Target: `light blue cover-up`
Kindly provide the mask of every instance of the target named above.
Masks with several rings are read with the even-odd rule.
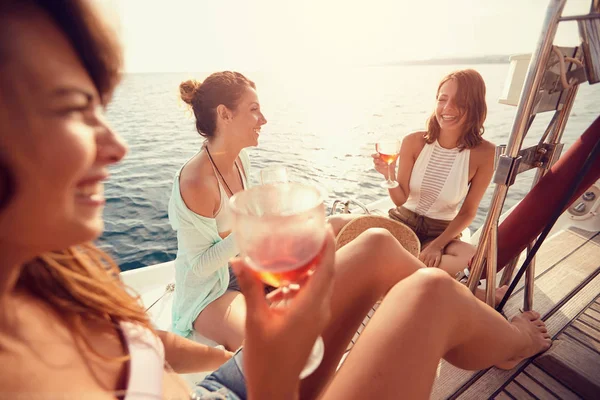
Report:
[[[215,219],[202,216],[191,211],[186,205],[181,195],[179,181],[182,166],[176,173],[168,208],[168,216],[172,228],[177,231],[178,248],[175,263],[175,290],[172,308],[172,331],[186,338],[192,334],[193,323],[201,311],[210,303],[225,293],[229,281],[228,260],[237,255],[238,250],[233,233],[223,240],[219,235]],[[249,177],[250,169],[249,157],[244,149],[239,156],[244,170],[242,176]]]

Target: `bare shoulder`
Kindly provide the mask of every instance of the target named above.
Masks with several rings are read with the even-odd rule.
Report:
[[[491,152],[494,153],[497,146],[493,143],[484,139],[482,141],[475,149],[487,153]]]
[[[415,131],[405,136],[402,143],[402,147],[406,146],[413,152],[420,152],[424,146],[426,142],[424,136],[427,133],[423,131]]]
[[[4,326],[0,326],[0,334],[3,338],[3,348],[0,352],[0,365],[12,365],[17,367],[3,369],[0,375],[0,386],[5,393],[30,393],[33,386],[38,394],[38,398],[50,398],[52,393],[62,393],[62,398],[78,398],[83,393],[98,394],[87,397],[98,399],[115,399],[106,389],[116,382],[121,369],[121,363],[107,363],[103,360],[88,353],[86,349],[76,343],[70,330],[56,310],[41,301],[21,296],[17,307],[14,307],[15,320],[19,321],[19,329],[6,330]],[[106,357],[113,358],[124,356],[122,344],[113,327],[104,326],[100,331],[94,324],[84,324],[84,333],[93,348]]]
[[[182,198],[188,208],[192,211],[200,215],[211,218],[213,217],[216,206],[220,199],[218,182],[209,163],[205,161],[199,156],[191,160],[181,171],[179,184]]]
[[[495,154],[496,148],[495,144],[487,140],[483,140],[482,142],[475,147],[471,149],[471,154],[475,157],[482,162],[484,162],[491,159],[493,161]]]
[[[425,139],[424,137],[426,133],[425,131],[415,131],[410,133],[404,137],[403,141],[407,141],[407,143],[414,145],[424,145],[425,143]]]

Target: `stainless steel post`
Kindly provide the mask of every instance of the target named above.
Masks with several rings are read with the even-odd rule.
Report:
[[[497,256],[497,251],[495,247],[490,245],[488,248],[487,260],[486,283],[486,303],[495,309],[495,307],[496,274]],[[493,224],[492,228],[490,231],[490,243],[497,243],[497,224]]]
[[[558,23],[566,2],[566,0],[551,0],[548,6],[541,34],[536,50],[533,54],[529,67],[527,77],[524,84],[508,144],[506,154],[513,158],[517,157],[519,151],[529,123],[530,116],[532,115],[539,88],[544,76],[544,71],[548,62],[552,49],[553,41],[558,27]]]
[[[530,118],[533,112],[540,85],[543,78],[543,74],[552,50],[552,45],[558,26],[558,22],[567,0],[551,0],[548,6],[537,48],[532,57],[520,99],[505,155],[501,156],[499,166],[502,165],[502,158],[506,159],[504,164],[512,166],[517,157],[529,125]],[[467,284],[470,290],[474,293],[477,287],[483,268],[484,253],[487,249],[488,256],[493,252],[497,255],[497,244],[495,240],[495,233],[490,233],[497,224],[510,182],[506,181],[509,177],[504,173],[514,174],[510,166],[501,171],[497,170],[494,179],[496,186],[488,214],[481,235],[478,248],[474,257],[471,272]],[[497,271],[496,258],[488,259],[488,280],[493,274],[494,280]]]
[[[548,139],[548,143],[557,145],[560,142],[570,113],[572,109],[579,86],[578,85],[568,90],[563,108],[559,111],[557,111],[558,115],[551,133]],[[535,270],[535,256],[526,270],[525,283],[524,302],[523,309],[526,311],[533,309]],[[545,175],[552,165],[548,164],[543,168],[538,168],[532,184],[532,188],[538,183],[541,178]],[[535,242],[534,241],[528,245],[527,253],[529,253]]]

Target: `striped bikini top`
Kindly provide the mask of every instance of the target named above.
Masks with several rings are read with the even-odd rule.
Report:
[[[414,164],[409,183],[410,193],[404,207],[420,215],[439,220],[453,220],[458,213],[460,204],[467,194],[469,185],[469,169],[470,149],[459,150],[458,148],[448,149],[441,147],[437,141],[424,146]]]

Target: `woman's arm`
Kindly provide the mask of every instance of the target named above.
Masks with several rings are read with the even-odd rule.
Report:
[[[200,276],[209,274],[227,265],[229,259],[235,256],[239,253],[233,234],[229,234],[224,240],[220,237],[214,217],[214,213],[220,203],[219,184],[209,179],[198,179],[194,178],[181,182],[181,195],[187,208],[196,214],[190,217],[194,227],[193,232],[182,230],[178,233],[179,246],[186,249],[187,263],[194,273]]]
[[[194,241],[185,245],[188,250],[187,260],[187,264],[194,273],[199,276],[205,276],[214,272],[226,266],[230,259],[238,255],[239,251],[234,234],[230,234],[227,238],[221,239],[218,235],[216,227],[211,227],[215,221],[193,221],[197,231],[189,239]],[[180,242],[183,241],[182,234]]]
[[[213,371],[232,357],[233,353],[223,349],[219,349],[195,342],[170,332],[162,331],[158,330],[157,333],[163,344],[165,349],[165,358],[167,362],[176,373],[190,373],[206,371]]]
[[[469,206],[468,209],[464,209],[464,203],[463,206],[455,218],[454,218],[441,235],[429,243],[427,247],[432,246],[432,248],[444,249],[448,244],[466,228],[471,224],[476,215],[476,208],[474,213]]]
[[[271,307],[264,294],[264,286],[245,264],[239,259],[233,260],[232,265],[244,294],[248,311],[246,322],[246,336],[244,350],[244,374],[246,378],[249,399],[297,399],[299,395],[299,376],[307,360],[316,339],[326,327],[331,315],[330,302],[334,279],[335,242],[331,229],[327,236],[327,240],[322,260],[289,304],[284,307]]]

